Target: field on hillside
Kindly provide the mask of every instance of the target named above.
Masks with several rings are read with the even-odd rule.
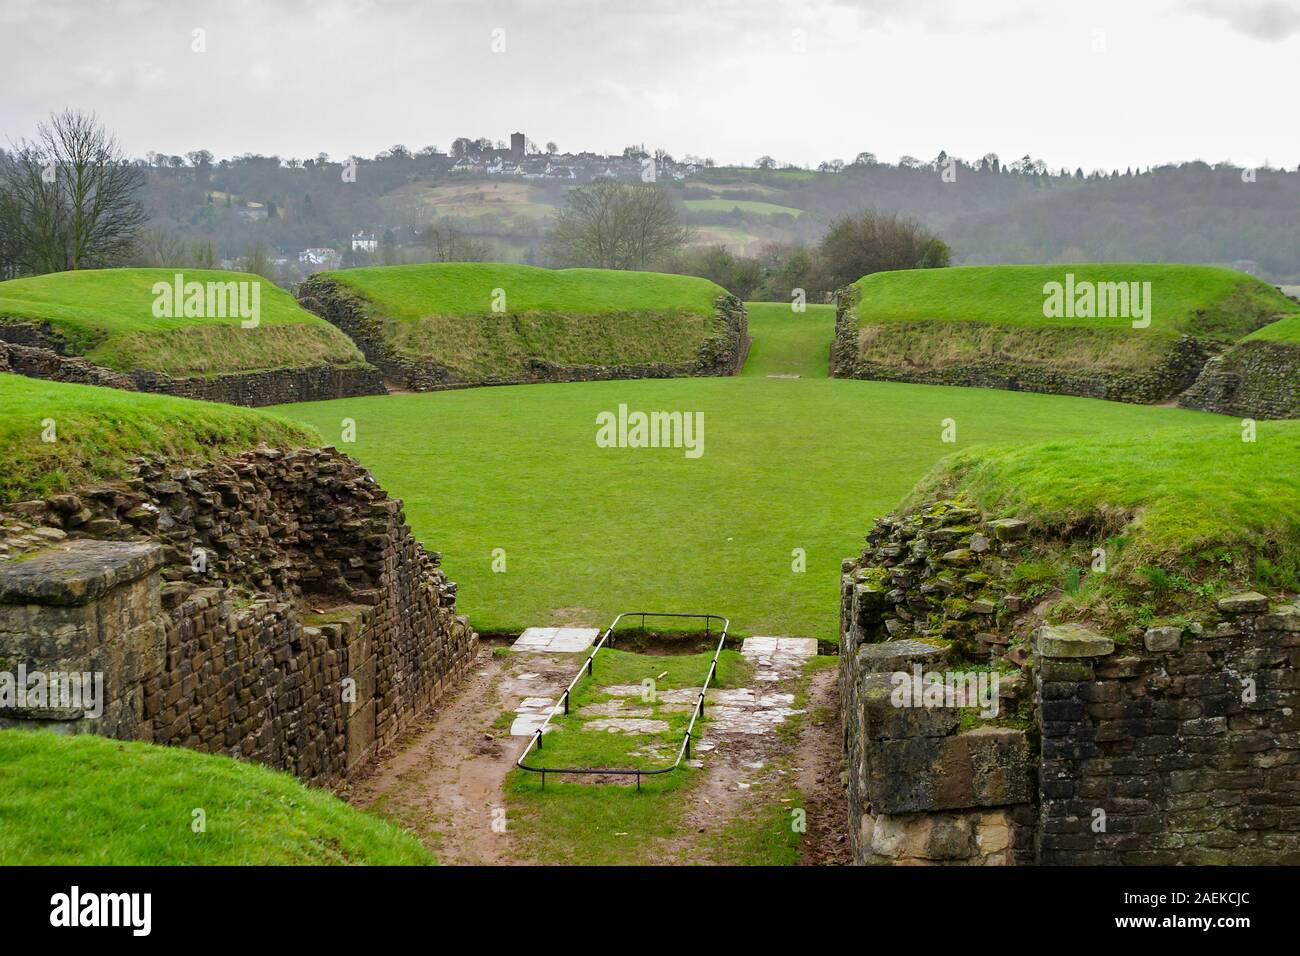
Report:
[[[363,363],[363,355],[341,331],[301,308],[291,295],[261,277],[244,273],[196,269],[141,269],[68,271],[0,282],[0,323],[46,323],[68,343],[68,351],[98,365],[125,372],[141,368],[177,376],[203,375],[328,364],[349,365]],[[173,317],[154,315],[155,283],[173,284],[178,273],[187,282],[258,283],[258,326],[243,329],[239,314],[224,318],[185,317],[179,304]]]
[[[1242,337],[1280,314],[1300,312],[1300,308],[1268,285],[1242,272],[1209,266],[1148,264],[977,266],[875,273],[853,284],[861,296],[856,311],[861,323],[933,321],[981,322],[1005,326],[1054,326],[1132,329],[1130,317],[1050,318],[1043,316],[1045,283],[1065,283],[1067,273],[1073,274],[1076,287],[1082,282],[1151,282],[1151,326],[1143,332],[1172,336],[1185,333],[1233,339]]]
[[[40,380],[13,374],[0,374],[0,502],[22,500],[125,474],[126,459],[145,454],[213,456],[241,451],[262,442],[274,445],[317,445],[320,438],[311,430],[259,411],[167,396]]]
[[[762,201],[746,200],[731,200],[723,198],[712,198],[708,199],[684,199],[684,206],[691,212],[716,212],[729,213],[738,208],[742,212],[763,215],[784,214],[797,217],[803,214],[803,210],[796,208]]]
[[[395,191],[385,200],[386,204],[397,209],[407,209],[413,204],[429,215],[473,219],[488,215],[495,215],[507,221],[540,219],[555,213],[557,208],[545,201],[543,190],[525,182],[478,181],[469,182],[452,182],[431,186],[423,184],[411,184]]]
[[[750,304],[750,324],[755,343],[744,375],[736,378],[625,381],[512,387],[363,398],[281,407],[280,412],[319,428],[327,441],[338,441],[343,418],[356,420],[356,444],[341,446],[370,467],[389,491],[405,500],[408,519],[427,547],[443,552],[446,570],[459,584],[460,608],[481,631],[501,631],[558,623],[604,624],[626,609],[709,611],[731,616],[737,634],[798,634],[832,639],[836,636],[840,560],[858,551],[874,517],[889,510],[945,455],[980,444],[1019,444],[1087,436],[1144,438],[1174,426],[1218,422],[1235,435],[1236,422],[1201,413],[1045,395],[824,378],[834,321],[831,307],[811,306],[801,315],[780,304]],[[692,460],[679,448],[600,448],[595,443],[597,414],[631,410],[701,412],[704,420],[704,454]],[[945,419],[956,421],[957,441],[942,441]],[[494,548],[505,551],[506,572],[493,572]]]
[[[306,787],[292,777],[248,762],[186,750],[86,735],[70,737],[32,730],[0,730],[0,858],[8,865],[156,866],[187,865],[429,864],[435,861],[416,839],[387,822],[355,810],[326,791]],[[196,810],[202,810],[202,829],[196,829]]]

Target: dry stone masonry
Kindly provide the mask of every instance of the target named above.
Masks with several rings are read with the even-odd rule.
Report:
[[[858,292],[850,287],[836,292],[836,333],[831,356],[831,377],[989,388],[1079,396],[1146,404],[1167,401],[1192,386],[1213,351],[1212,345],[1186,335],[1171,341],[1158,360],[1144,373],[1092,368],[1068,369],[1017,358],[1008,351],[1006,339],[1013,336],[1026,354],[1059,351],[1061,330],[1026,328],[1007,330],[976,323],[892,322],[873,326],[873,355],[890,357],[887,361],[863,355],[860,343],[861,327],[855,310]],[[909,342],[936,336],[969,338],[967,352],[986,357],[954,364],[926,367],[898,361],[895,356],[907,354]],[[1090,338],[1102,343],[1117,333],[1111,330],[1080,328],[1073,332],[1081,343]]]
[[[466,380],[454,370],[431,359],[417,359],[395,353],[385,342],[382,317],[375,316],[366,300],[328,275],[318,274],[303,282],[298,291],[300,306],[341,328],[394,386],[420,392],[485,385],[733,375],[742,369],[750,342],[744,303],[732,295],[719,296],[715,301],[713,334],[701,345],[695,361],[685,363],[628,363],[611,366],[591,365],[565,366],[534,356],[517,375],[501,378]]]
[[[1209,361],[1193,386],[1180,397],[1179,404],[1186,407],[1232,415],[1262,419],[1300,418],[1300,345],[1251,339],[1239,344],[1224,354]]]
[[[958,499],[878,521],[861,556],[845,561],[842,581],[840,674],[852,846],[858,863],[1034,864],[1159,863],[1298,863],[1300,851],[1300,605],[1252,593],[1222,599],[1214,619],[1148,628],[1140,637],[1108,636],[1079,623],[1049,624],[1010,585],[1017,562],[1029,554],[1030,526],[1022,520],[987,516]],[[923,707],[898,694],[907,677],[935,674],[968,689],[980,673],[997,675],[995,718],[941,686]]]
[[[104,368],[77,357],[64,354],[64,345],[52,334],[42,334],[37,327],[0,323],[0,371],[55,381],[104,386],[126,390],[164,394],[249,407],[387,393],[379,370],[369,365],[322,365],[251,372],[177,378],[158,372],[139,370],[123,373]]]
[[[129,481],[7,507],[0,529],[0,669],[104,673],[106,704],[99,719],[57,708],[0,713],[0,725],[30,725],[156,742],[252,759],[313,782],[335,781],[357,767],[463,676],[477,650],[477,635],[455,611],[456,587],[410,533],[399,501],[389,498],[364,468],[332,448],[287,451],[263,448],[192,468],[156,458],[139,459]]]

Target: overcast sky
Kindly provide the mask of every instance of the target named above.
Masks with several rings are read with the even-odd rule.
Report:
[[[967,159],[993,151],[1009,159],[1028,153],[1054,167],[1127,167],[1187,159],[1300,165],[1300,0],[977,0],[533,0],[0,0],[0,140],[30,136],[45,114],[65,106],[96,110],[132,154],[209,149],[219,157],[247,152],[292,156],[372,154],[391,145],[447,147],[457,134],[505,140],[514,129],[565,150],[619,151],[631,142],[738,164],[766,154],[802,165],[870,150],[889,162],[906,153],[928,160],[942,150]]]

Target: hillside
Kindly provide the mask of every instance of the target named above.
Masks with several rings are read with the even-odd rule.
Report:
[[[211,459],[265,442],[272,445],[321,445],[313,430],[264,413],[203,402],[82,385],[44,381],[11,374],[0,374],[0,449],[0,502],[21,500],[65,490],[93,481],[117,478],[126,472],[126,459],[150,453],[179,458],[193,455]]]
[[[365,361],[354,345],[333,327],[300,308],[290,295],[263,278],[245,273],[195,269],[110,269],[55,273],[0,282],[0,340],[20,341],[18,326],[49,328],[49,336],[64,354],[78,356],[98,366],[124,373],[142,370],[178,377],[207,376],[315,366],[356,366]],[[239,315],[209,318],[155,315],[155,283],[173,286],[178,273],[186,283],[258,283],[258,326],[244,329]],[[252,304],[251,290],[245,301]]]
[[[0,734],[0,858],[10,865],[186,865],[427,864],[435,862],[415,838],[379,818],[360,813],[326,791],[308,788],[286,774],[231,758],[89,735],[66,737],[45,732],[4,730]]]
[[[990,266],[879,273],[862,278],[841,295],[834,369],[841,376],[1046,391],[1139,402],[1164,401],[1190,387],[1206,362],[1218,350],[1300,309],[1270,286],[1241,272],[1206,266],[1145,264],[1080,265]]]
[[[655,377],[691,374],[729,374],[735,371],[746,340],[743,306],[715,284],[695,277],[589,269],[553,270],[495,263],[443,263],[344,270],[318,274],[300,286],[301,303],[346,330],[387,376],[417,390],[473,383],[596,378]]]

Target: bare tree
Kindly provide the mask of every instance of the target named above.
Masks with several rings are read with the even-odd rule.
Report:
[[[548,239],[551,255],[562,264],[568,265],[631,270],[645,269],[671,256],[690,240],[692,233],[682,226],[678,213],[668,195],[656,185],[620,183],[612,180],[599,180],[570,191]]]
[[[428,227],[429,243],[433,261],[440,262],[478,262],[488,260],[490,254],[485,244],[480,241],[465,236],[455,222],[448,217],[434,222]]]
[[[94,114],[68,110],[52,116],[50,123],[39,125],[36,143],[23,141],[4,157],[0,173],[0,233],[7,237],[2,244],[12,272],[43,273],[111,265],[125,259],[147,217],[135,196],[143,180],[140,170],[128,160],[111,134],[98,121]]]

